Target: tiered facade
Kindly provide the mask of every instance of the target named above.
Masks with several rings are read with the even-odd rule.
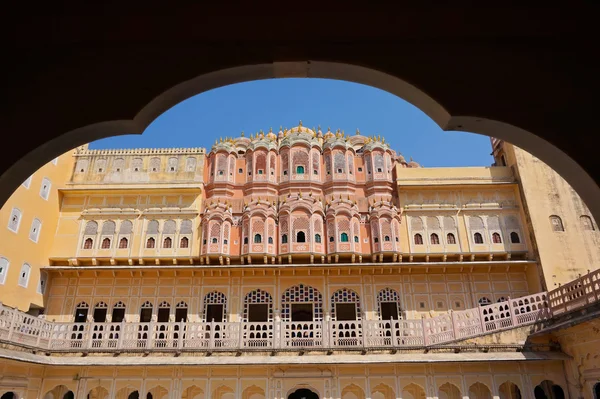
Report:
[[[545,232],[540,220],[546,218],[549,231],[559,234],[575,227],[565,211],[528,208],[528,189],[520,183],[530,172],[518,168],[521,149],[495,144],[495,159],[512,165],[483,168],[425,168],[393,151],[383,138],[311,129],[301,126],[217,141],[208,154],[202,149],[89,150],[86,145],[58,158],[56,167],[70,172],[45,196],[54,203],[38,219],[38,251],[45,260],[37,263],[24,251],[2,252],[4,285],[14,285],[10,291],[0,291],[0,376],[0,394],[4,398],[115,398],[258,399],[267,398],[386,399],[533,398],[534,391],[552,397],[568,390],[565,356],[544,337],[524,346],[531,327],[600,299],[600,275],[595,271],[600,250],[593,247],[567,270],[540,262],[540,242]],[[8,220],[10,238],[17,248],[20,234],[32,241],[22,228],[40,207],[28,208],[25,187],[1,210]],[[584,206],[576,210],[586,248],[598,238],[597,226]],[[578,351],[585,351],[594,341],[581,340]],[[33,268],[24,280],[22,263]],[[562,217],[563,232],[556,229],[556,217]],[[27,294],[39,278],[36,294]]]

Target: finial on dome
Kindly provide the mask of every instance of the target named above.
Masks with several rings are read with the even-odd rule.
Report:
[[[378,135],[378,141],[382,142],[381,141],[381,137],[382,136]]]
[[[331,130],[329,126],[327,132],[331,132]]]
[[[321,127],[319,124],[317,128],[320,132],[321,129]]]
[[[272,127],[270,127],[269,133],[272,133]]]
[[[300,119],[299,123],[299,127],[302,127],[302,122]]]
[[[412,162],[413,162],[413,158],[411,155],[410,160]]]
[[[244,131],[241,132],[241,137],[244,137]]]
[[[356,135],[360,135],[360,132],[358,128],[356,130]]]
[[[302,194],[300,190],[299,193],[298,198],[302,198]]]

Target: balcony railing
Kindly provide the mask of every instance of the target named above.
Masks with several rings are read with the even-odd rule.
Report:
[[[410,320],[315,321],[311,322],[274,321],[270,322],[204,322],[134,323],[130,322],[114,323],[68,323],[52,322],[0,305],[0,341],[51,352],[70,352],[199,351],[248,351],[307,350],[388,349],[432,346],[533,324],[588,305],[600,300],[600,270],[596,270],[554,290],[526,296],[462,311],[453,311],[436,317]]]

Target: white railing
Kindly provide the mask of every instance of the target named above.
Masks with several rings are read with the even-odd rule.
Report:
[[[380,348],[404,348],[432,346],[537,323],[596,302],[600,299],[600,270],[596,270],[554,290],[526,296],[462,311],[453,311],[436,317],[410,320],[367,320],[294,322],[288,321],[254,322],[175,322],[161,323],[157,322],[141,323],[126,322],[116,323],[63,323],[46,321],[0,304],[0,341],[47,351],[63,351],[80,352],[84,351],[111,352],[151,351],[278,350],[325,349],[334,350]]]

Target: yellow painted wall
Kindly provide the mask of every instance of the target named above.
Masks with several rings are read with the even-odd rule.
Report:
[[[527,152],[508,143],[503,143],[506,164],[513,169],[519,183],[529,220],[530,227],[543,269],[544,279],[549,290],[576,278],[580,275],[600,267],[600,232],[597,222],[593,220],[588,209],[581,199],[567,182],[543,162]],[[565,231],[554,231],[550,219],[553,214],[560,217]],[[593,224],[593,230],[584,225],[582,217],[589,217]]]
[[[44,307],[44,296],[38,292],[38,285],[40,281],[40,267],[48,266],[48,254],[54,240],[59,214],[60,195],[58,190],[63,187],[70,175],[73,167],[72,151],[60,156],[42,167],[31,176],[27,187],[26,182],[18,188],[0,210],[0,257],[6,258],[9,262],[8,270],[4,284],[0,284],[0,301],[9,306],[18,308],[27,312],[31,306]],[[22,214],[17,233],[8,229],[13,208],[18,208]],[[26,288],[18,284],[22,266],[25,262],[32,266]],[[41,222],[38,241],[34,242],[30,237],[32,223],[37,217]],[[43,179],[48,179],[50,186],[47,199],[42,198],[40,194],[42,187],[47,182]]]

